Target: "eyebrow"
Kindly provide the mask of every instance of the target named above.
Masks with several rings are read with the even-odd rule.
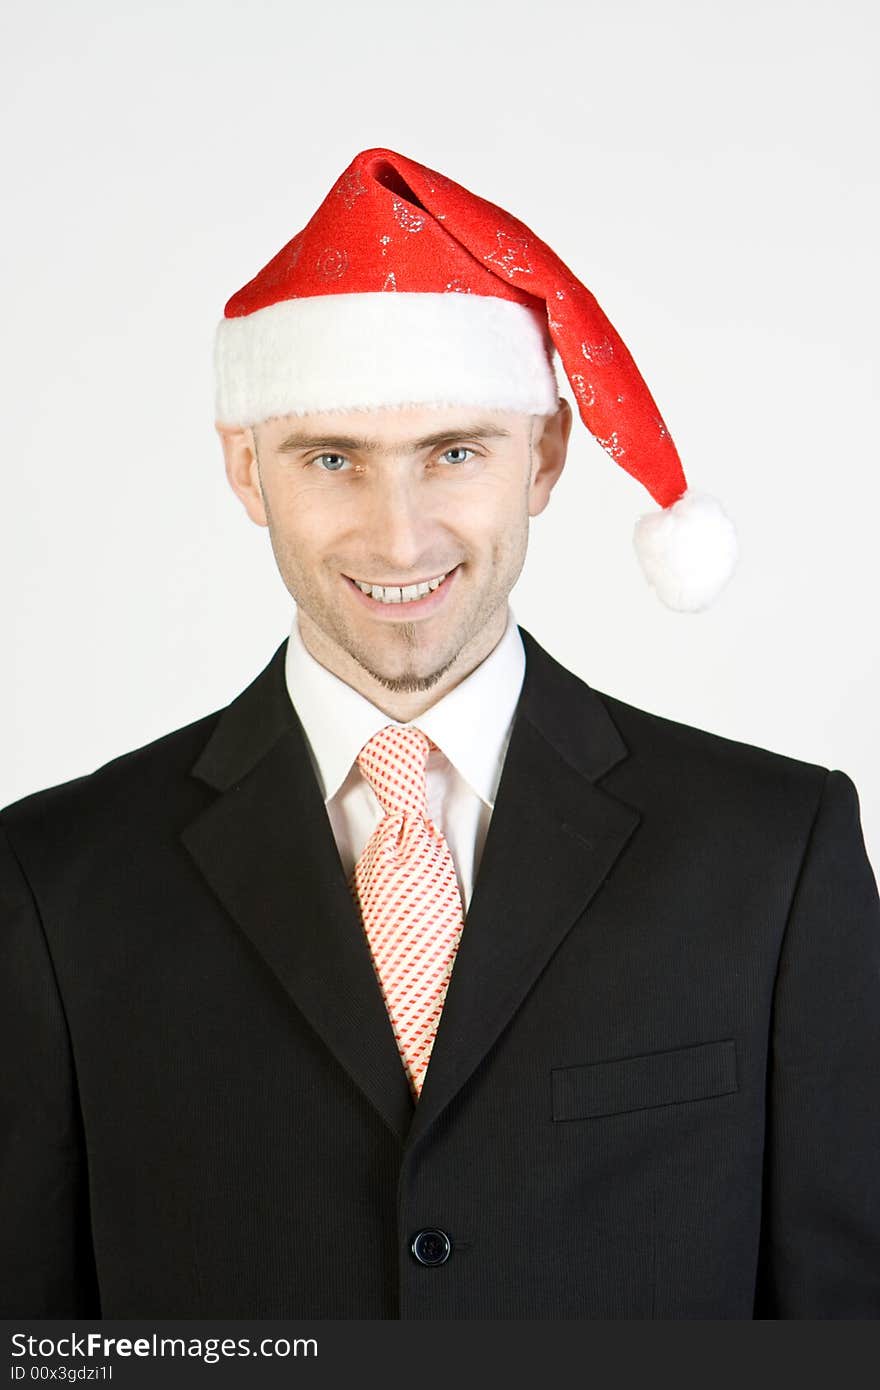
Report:
[[[382,453],[385,447],[382,441],[366,437],[315,435],[293,432],[277,448],[277,452],[292,452],[319,448],[341,452]],[[406,451],[416,451],[463,439],[480,439],[509,438],[511,432],[497,425],[467,425],[459,429],[446,429],[419,438],[401,442],[395,449]]]

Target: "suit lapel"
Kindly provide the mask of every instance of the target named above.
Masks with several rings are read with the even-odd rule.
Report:
[[[521,627],[527,658],[526,674],[475,887],[424,1084],[408,1138],[412,1143],[422,1136],[469,1078],[515,1013],[550,958],[598,890],[638,824],[639,813],[595,785],[596,779],[627,755],[627,749],[598,695],[552,659]]]
[[[347,887],[301,725],[289,699],[284,674],[285,641],[256,680],[223,711],[192,773],[221,794],[182,834],[181,839],[214,892],[272,970],[291,999],[402,1143],[420,1138],[467,1081],[515,1013],[554,951],[598,890],[638,823],[638,813],[596,785],[597,780],[628,753],[599,695],[557,663],[521,628],[526,654],[526,673],[479,872],[419,1104],[414,1107],[356,910]]]
[[[346,882],[304,736],[286,689],[284,666],[285,642],[256,681],[224,711],[192,773],[222,793],[181,835],[184,844],[222,904],[268,964],[295,1005],[402,1142],[415,1110],[360,922]]]

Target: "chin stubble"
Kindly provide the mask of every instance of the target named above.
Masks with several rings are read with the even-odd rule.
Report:
[[[432,689],[454,665],[458,657],[458,653],[429,673],[420,675],[412,671],[406,672],[398,676],[390,676],[375,667],[366,655],[362,654],[354,643],[344,640],[340,643],[354,662],[374,680],[391,693],[420,693]],[[411,651],[416,645],[418,624],[413,623],[395,624],[395,633]]]
[[[393,693],[420,693],[431,690],[452,667],[458,657],[455,656],[429,674],[421,676],[411,673],[405,674],[398,677],[390,677],[375,669],[359,658],[354,658],[362,668],[382,687]]]

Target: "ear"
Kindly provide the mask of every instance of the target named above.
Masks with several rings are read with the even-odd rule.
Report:
[[[552,489],[559,477],[565,464],[568,441],[572,425],[572,412],[568,400],[559,396],[556,412],[550,415],[537,417],[532,423],[533,432],[532,447],[532,469],[528,496],[530,516],[536,516],[544,510],[549,500]]]
[[[258,525],[268,527],[268,522],[260,479],[255,436],[253,427],[233,427],[214,422],[222,444],[227,477],[231,487],[243,504],[250,518]]]

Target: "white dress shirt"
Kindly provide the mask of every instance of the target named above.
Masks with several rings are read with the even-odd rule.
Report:
[[[525,653],[513,612],[508,605],[508,624],[498,644],[466,678],[410,723],[428,735],[438,746],[429,755],[426,780],[428,816],[444,834],[454,861],[465,912],[469,906],[502,771],[525,671]],[[369,739],[388,724],[401,725],[317,661],[304,645],[295,611],[286,656],[285,670],[288,693],[303,727],[345,874],[347,878],[384,812],[356,763],[357,754]]]

